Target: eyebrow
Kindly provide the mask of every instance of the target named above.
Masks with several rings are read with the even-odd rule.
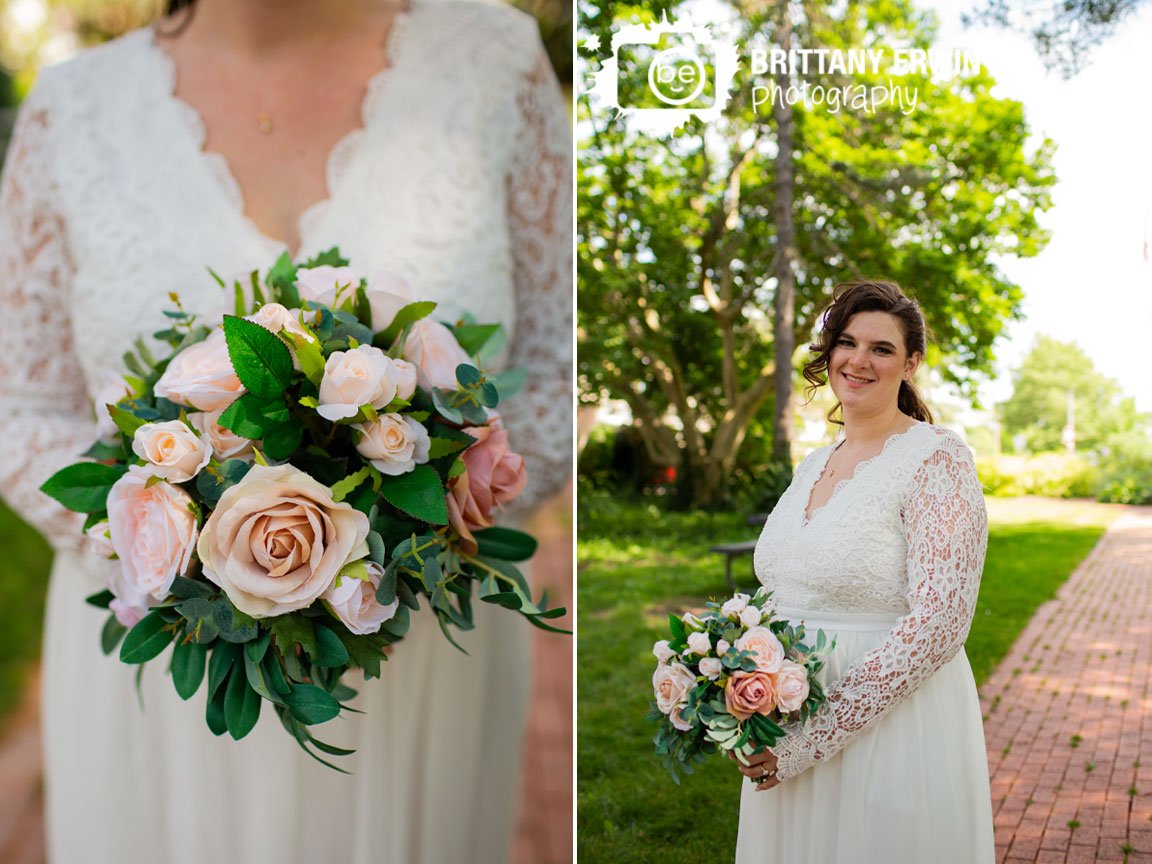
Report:
[[[875,346],[886,347],[896,351],[896,346],[892,343],[886,340],[879,340],[871,344]],[[863,340],[856,336],[843,330],[840,334],[841,338],[846,337],[858,342],[863,342],[867,343],[867,340]]]

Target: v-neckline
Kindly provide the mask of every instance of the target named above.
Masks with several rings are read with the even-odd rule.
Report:
[[[842,488],[846,486],[859,475],[862,469],[881,458],[896,440],[904,437],[918,427],[925,425],[922,421],[915,420],[907,428],[889,435],[878,453],[856,464],[852,474],[836,482],[827,500],[817,508],[811,510],[812,498],[816,486],[823,477],[828,464],[833,454],[844,442],[842,440],[829,450],[814,480],[807,490],[804,507],[801,513],[801,527],[804,528],[811,524],[815,518],[832,504]]]
[[[381,54],[384,65],[367,80],[359,111],[360,124],[339,138],[324,157],[325,194],[302,210],[296,217],[297,248],[293,250],[284,239],[273,237],[257,224],[249,214],[243,188],[238,181],[228,157],[221,152],[206,149],[207,127],[199,109],[176,94],[178,79],[177,68],[173,57],[157,43],[155,27],[145,31],[145,43],[163,72],[161,79],[167,101],[184,120],[184,124],[192,134],[192,144],[198,155],[200,163],[246,230],[264,245],[277,250],[286,250],[294,259],[308,247],[314,226],[331,207],[338,190],[338,166],[346,171],[359,141],[370,127],[373,110],[387,81],[392,78],[403,42],[403,32],[410,26],[416,4],[411,0],[395,13],[384,37]]]

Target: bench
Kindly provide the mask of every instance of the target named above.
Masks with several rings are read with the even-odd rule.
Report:
[[[729,588],[735,593],[736,587],[732,575],[732,562],[734,558],[754,552],[758,540],[750,540],[737,542],[717,544],[710,547],[709,551],[725,555],[725,575]]]

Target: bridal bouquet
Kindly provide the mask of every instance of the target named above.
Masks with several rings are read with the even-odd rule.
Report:
[[[817,677],[834,645],[818,630],[814,647],[805,645],[805,628],[775,617],[769,606],[770,593],[761,588],[754,597],[739,593],[722,604],[710,601],[703,615],[670,616],[671,639],[657,642],[652,650],[659,663],[653,677],[654,699],[649,716],[661,724],[654,740],[656,756],[660,756],[675,782],[679,782],[678,769],[692,774],[691,761],[703,761],[705,755],[719,752],[746,761],[747,757],[775,744],[785,733],[782,723],[806,721],[826,700]]]
[[[501,327],[466,321],[445,325],[429,318],[437,304],[416,299],[403,281],[387,276],[368,284],[332,249],[298,267],[284,254],[260,282],[258,272],[233,285],[235,310],[217,326],[201,326],[173,294],[169,328],[153,334],[172,351],[159,361],[141,339],[123,358],[130,375],[115,376],[99,408],[101,437],[85,455],[90,460],[67,466],[41,488],[67,508],[89,515],[84,530],[107,562],[108,588],[88,601],[111,611],[102,634],[102,648],[130,664],[144,664],[174,644],[169,671],[177,693],[185,700],[206,685],[208,727],[239,740],[255,726],[263,703],[270,702],[290,734],[316,759],[308,744],[331,756],[350,753],[316,740],[307,727],[336,717],[355,692],[340,681],[345,670],[360,669],[366,678],[377,677],[388,646],[404,637],[422,595],[446,636],[473,628],[472,597],[516,611],[544,630],[565,610],[534,602],[516,563],[532,556],[536,540],[522,532],[494,526],[493,511],[520,495],[526,480],[523,459],[512,450],[496,409],[504,385],[516,375],[489,376],[478,361],[499,346]]]

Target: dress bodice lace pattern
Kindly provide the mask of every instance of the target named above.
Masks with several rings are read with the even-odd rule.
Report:
[[[962,649],[974,612],[987,542],[987,519],[980,486],[969,449],[955,433],[921,422],[890,438],[879,455],[858,465],[854,474],[837,485],[827,503],[805,517],[809,496],[835,447],[817,449],[799,465],[792,484],[766,522],[755,552],[755,569],[761,583],[772,591],[776,605],[814,613],[892,615],[900,620],[877,648],[861,655],[827,689],[828,702],[803,726],[791,732],[772,749],[779,758],[779,777],[784,781],[839,752],[864,730],[910,696],[929,677]]]

